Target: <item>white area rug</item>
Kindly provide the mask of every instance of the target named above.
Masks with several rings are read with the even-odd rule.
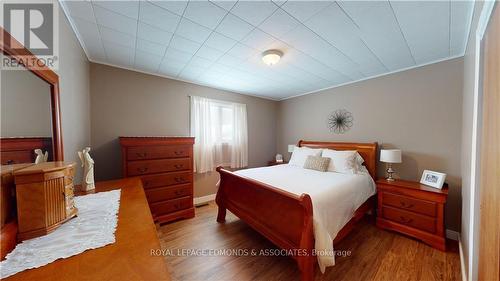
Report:
[[[96,249],[115,242],[115,233],[118,219],[117,214],[119,209],[120,199],[120,189],[107,192],[103,192],[75,197],[75,204],[78,209],[78,216],[65,223],[51,233],[47,235],[24,241],[16,246],[14,250],[6,256],[6,259],[0,263],[0,278],[5,278],[9,276],[28,269],[41,267],[58,259],[70,257],[83,252],[89,249]]]

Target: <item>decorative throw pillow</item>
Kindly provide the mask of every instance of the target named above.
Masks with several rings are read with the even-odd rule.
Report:
[[[328,170],[328,167],[331,159],[329,158],[318,156],[308,156],[305,162],[304,167],[306,169],[310,169],[325,172]]]
[[[291,158],[289,162],[289,165],[301,167],[304,167],[305,162],[307,158],[307,156],[320,156],[323,150],[319,149],[313,149],[306,147],[295,147],[292,154]]]
[[[335,172],[351,174],[355,174],[359,171],[361,166],[364,161],[357,151],[353,150],[347,151],[339,151],[335,150],[325,149],[322,154],[322,157],[332,158],[331,159],[328,169],[328,171]]]

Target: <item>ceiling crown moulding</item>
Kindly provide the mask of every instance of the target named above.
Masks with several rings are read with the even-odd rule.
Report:
[[[104,7],[96,5],[100,13],[80,14],[86,10],[71,6],[70,2],[59,0],[66,16],[89,61],[111,66],[240,94],[276,101],[289,99],[355,83],[463,56],[468,38],[467,34],[470,30],[473,11],[468,5],[458,5],[448,13],[450,19],[445,25],[461,33],[448,38],[430,49],[418,49],[419,29],[413,25],[413,18],[407,16],[410,7],[399,2],[394,10],[376,6],[385,18],[386,12],[400,20],[396,25],[387,26],[399,31],[395,34],[387,34],[388,41],[404,36],[397,43],[401,52],[410,52],[414,62],[410,64],[404,59],[397,61],[389,59],[377,48],[386,46],[374,37],[366,42],[376,50],[369,53],[363,52],[364,48],[354,46],[336,30],[342,27],[348,30],[356,23],[375,32],[382,28],[384,21],[369,22],[373,17],[364,18],[355,2],[341,3],[344,9],[332,5],[318,9],[318,13],[308,19],[295,15],[301,11],[300,1],[290,1],[279,7],[273,7],[274,11],[267,14],[264,6],[257,3],[246,5],[236,5],[222,17],[219,25],[210,28],[205,17],[222,15],[220,8],[209,9],[195,1],[185,5],[186,12],[180,16],[166,8],[153,6],[142,9],[149,2],[142,2],[136,7],[126,6],[138,12],[136,18],[124,17],[122,7],[110,5]],[[153,8],[170,20],[179,17],[178,23],[181,27],[168,32],[170,25],[162,29],[155,24],[154,18],[147,16]],[[128,23],[135,21],[137,29],[132,32],[123,31],[124,25],[116,25],[121,19]],[[108,32],[113,30],[116,35],[103,41],[99,33],[91,33],[102,28]],[[166,35],[171,33],[172,38],[168,44],[159,42],[157,37],[147,37],[148,34]],[[125,48],[125,41],[117,39],[122,36],[139,41]],[[262,21],[256,21],[249,15],[256,15],[253,11],[266,14]],[[269,51],[271,55],[270,68],[263,65],[264,57]],[[422,7],[417,11],[425,15],[429,13],[431,7]],[[286,31],[281,28],[283,21],[288,22],[290,30]],[[121,57],[108,57],[107,54],[121,54]],[[247,29],[247,35],[234,34]],[[445,44],[448,48],[445,55],[441,49]],[[204,11],[206,16],[192,17]],[[333,12],[339,17],[327,16]],[[285,54],[275,48],[287,50]],[[442,55],[432,57],[431,52]],[[271,49],[262,53],[266,46]],[[370,61],[369,56],[378,56]],[[346,19],[346,13],[353,15]],[[427,29],[424,24],[422,32]],[[93,3],[82,1],[88,5]],[[444,8],[436,4],[438,9]],[[286,59],[280,60],[284,54]],[[175,50],[185,50],[184,53]]]

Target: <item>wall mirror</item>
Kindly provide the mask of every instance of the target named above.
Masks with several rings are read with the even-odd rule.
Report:
[[[2,60],[11,59],[21,64],[15,69],[2,69],[0,77],[1,88],[0,145],[0,160],[2,165],[25,163],[33,163],[36,156],[34,149],[40,149],[48,154],[48,161],[63,161],[63,152],[59,93],[59,79],[57,74],[47,67],[43,66],[32,67],[32,65],[22,65],[23,59],[27,58],[31,61],[40,60],[8,33],[0,27],[0,44]],[[44,65],[40,63],[35,65]]]

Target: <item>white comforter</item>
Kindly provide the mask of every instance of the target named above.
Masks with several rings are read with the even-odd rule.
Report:
[[[361,206],[369,197],[375,194],[376,190],[374,181],[367,172],[354,175],[344,174],[332,172],[322,172],[289,165],[277,165],[277,166],[240,170],[234,173],[262,182],[298,195],[305,193],[310,195],[312,200],[315,242],[315,247],[321,272],[324,272],[325,267],[335,265],[335,258],[332,242],[344,225],[353,217],[355,210]]]

